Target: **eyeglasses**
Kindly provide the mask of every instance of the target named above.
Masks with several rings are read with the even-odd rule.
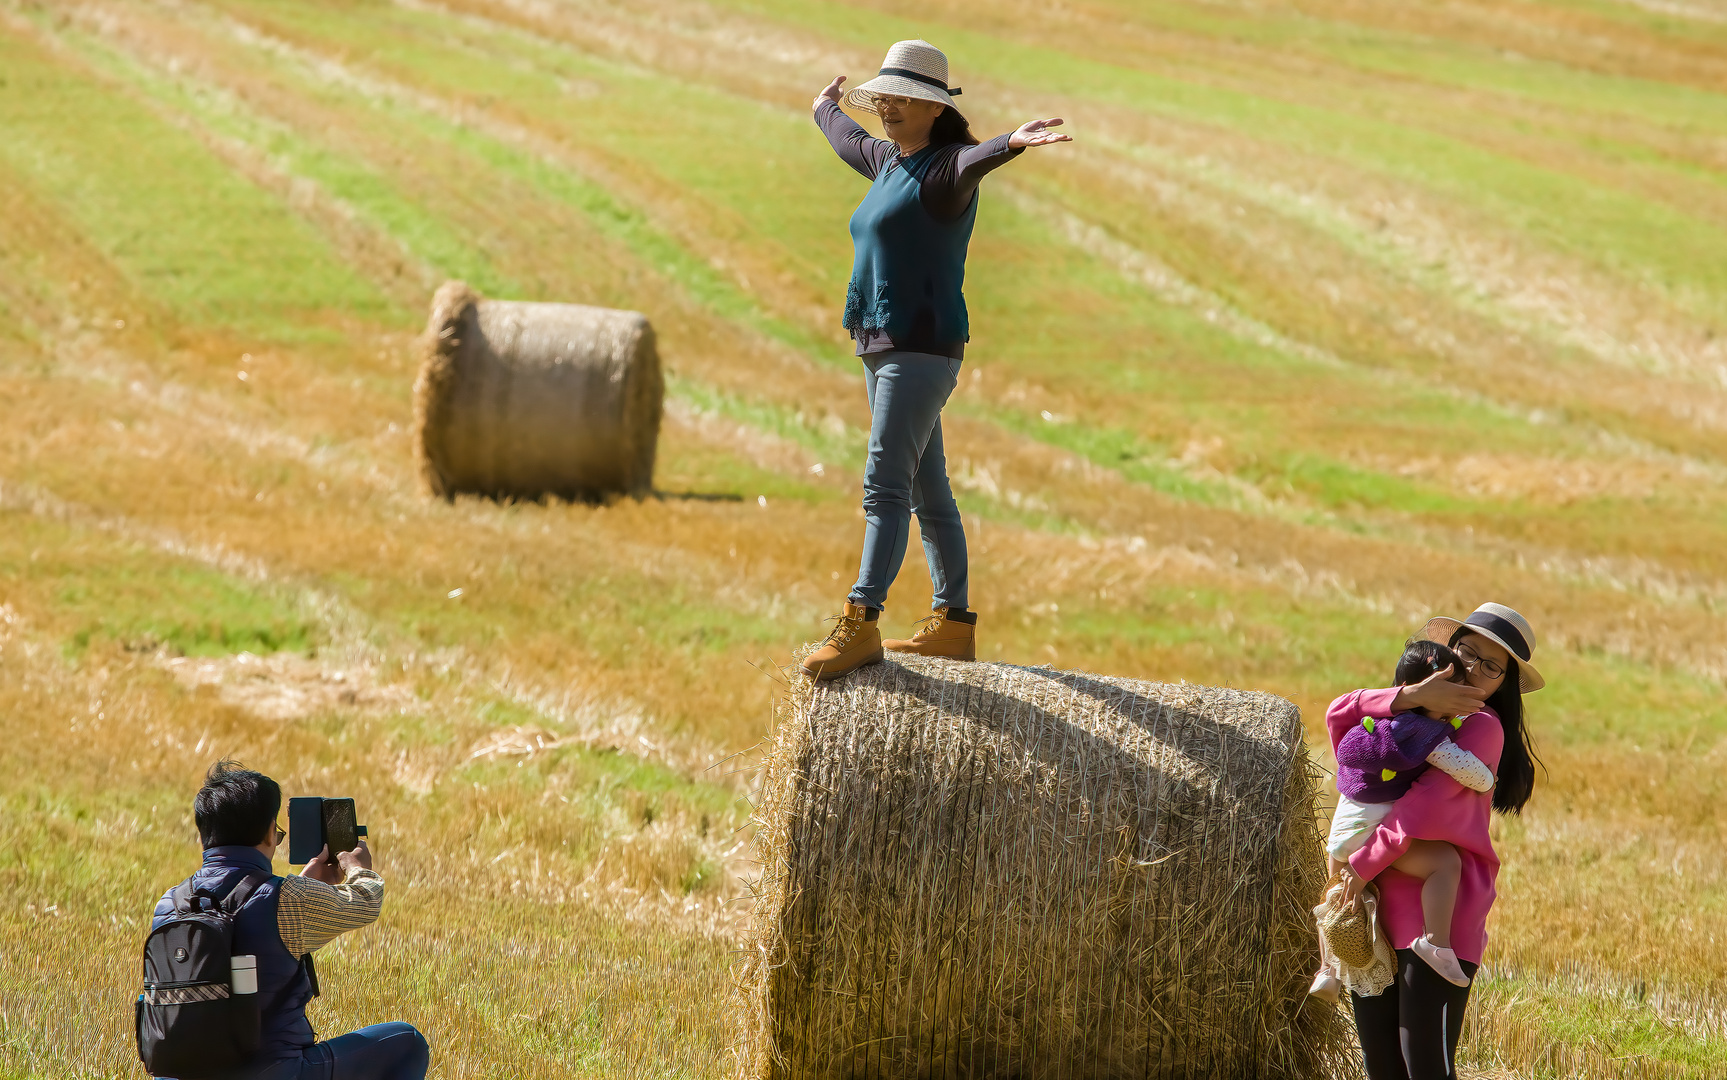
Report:
[[[277,823],[275,826],[275,842],[278,846],[286,837],[288,833]]]
[[[1460,644],[1454,650],[1466,668],[1472,671],[1479,669],[1487,678],[1496,679],[1507,674],[1504,666],[1493,660],[1480,656],[1473,647],[1467,644]]]

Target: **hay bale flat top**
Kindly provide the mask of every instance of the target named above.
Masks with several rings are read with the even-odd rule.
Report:
[[[1017,735],[1033,754],[1046,755],[1044,765],[1099,770],[1133,763],[1193,783],[1219,783],[1240,798],[1260,797],[1266,771],[1280,773],[1303,739],[1299,710],[1289,701],[1272,694],[1185,684],[1168,684],[1042,667],[960,662],[909,656],[862,668],[845,679],[810,687],[802,710],[809,723],[854,722],[864,717],[954,727],[954,733]],[[1068,736],[1047,747],[1038,737],[1052,727]],[[878,700],[885,696],[897,699],[894,707]]]

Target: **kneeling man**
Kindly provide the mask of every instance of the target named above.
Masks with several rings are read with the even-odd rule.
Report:
[[[337,854],[332,862],[327,848],[296,876],[274,876],[271,859],[287,833],[276,824],[282,802],[280,787],[268,777],[225,760],[212,767],[194,802],[194,816],[203,847],[203,863],[191,881],[221,897],[246,877],[265,877],[246,899],[233,919],[233,953],[255,955],[260,1021],[259,1051],[249,1062],[220,1074],[219,1080],[328,1080],[333,1077],[373,1080],[423,1080],[430,1060],[427,1042],[413,1026],[399,1022],[378,1024],[320,1043],[306,1016],[306,1007],[319,990],[310,954],[343,933],[373,923],[381,909],[385,882],[371,867],[371,855],[363,838],[355,850]],[[174,914],[172,890],[156,904],[152,927],[160,926]]]

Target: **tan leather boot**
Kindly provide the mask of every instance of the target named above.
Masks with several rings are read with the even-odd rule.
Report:
[[[877,622],[873,610],[848,603],[826,641],[803,661],[801,667],[805,674],[818,681],[825,681],[842,676],[862,666],[882,661],[884,653]]]
[[[937,608],[924,620],[919,630],[910,639],[891,639],[883,642],[883,648],[896,652],[969,661],[976,659],[976,616],[974,612],[956,613],[950,617],[948,608]]]

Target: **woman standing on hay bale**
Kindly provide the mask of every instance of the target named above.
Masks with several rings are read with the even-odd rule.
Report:
[[[924,40],[893,44],[877,76],[843,95],[848,104],[880,116],[888,139],[873,139],[839,108],[845,76],[838,76],[812,103],[815,119],[842,160],[873,183],[850,222],[855,254],[844,319],[863,364],[872,420],[864,483],[865,536],[859,574],[830,636],[801,665],[813,679],[830,679],[881,659],[885,650],[974,660],[976,615],[967,608],[967,553],[962,521],[947,478],[939,415],[957,381],[969,328],[962,287],[967,249],[977,211],[977,188],[985,175],[1029,147],[1071,140],[1051,130],[1061,119],[1034,120],[980,145],[953,103],[946,56]],[[933,611],[912,639],[882,641],[876,620],[906,552],[911,514],[916,512],[934,587]]]
[[[1477,972],[1486,940],[1485,922],[1494,899],[1499,861],[1488,836],[1491,811],[1518,814],[1532,794],[1535,762],[1524,720],[1522,695],[1543,688],[1544,680],[1532,662],[1535,637],[1527,621],[1511,608],[1489,602],[1461,621],[1440,616],[1427,623],[1422,636],[1450,647],[1467,668],[1467,683],[1448,682],[1449,668],[1409,687],[1355,691],[1332,702],[1326,717],[1334,751],[1344,735],[1368,718],[1388,718],[1406,710],[1428,708],[1444,715],[1468,715],[1454,735],[1455,745],[1475,755],[1497,775],[1491,792],[1471,791],[1441,769],[1427,769],[1340,871],[1347,897],[1357,894],[1370,879],[1379,887],[1379,916],[1397,955],[1397,977],[1390,987],[1374,998],[1350,994],[1369,1080],[1451,1080],[1470,987],[1453,985],[1417,956],[1411,945],[1424,933],[1421,881],[1390,868],[1417,839],[1452,844],[1463,862],[1451,928],[1451,945],[1468,980]]]

